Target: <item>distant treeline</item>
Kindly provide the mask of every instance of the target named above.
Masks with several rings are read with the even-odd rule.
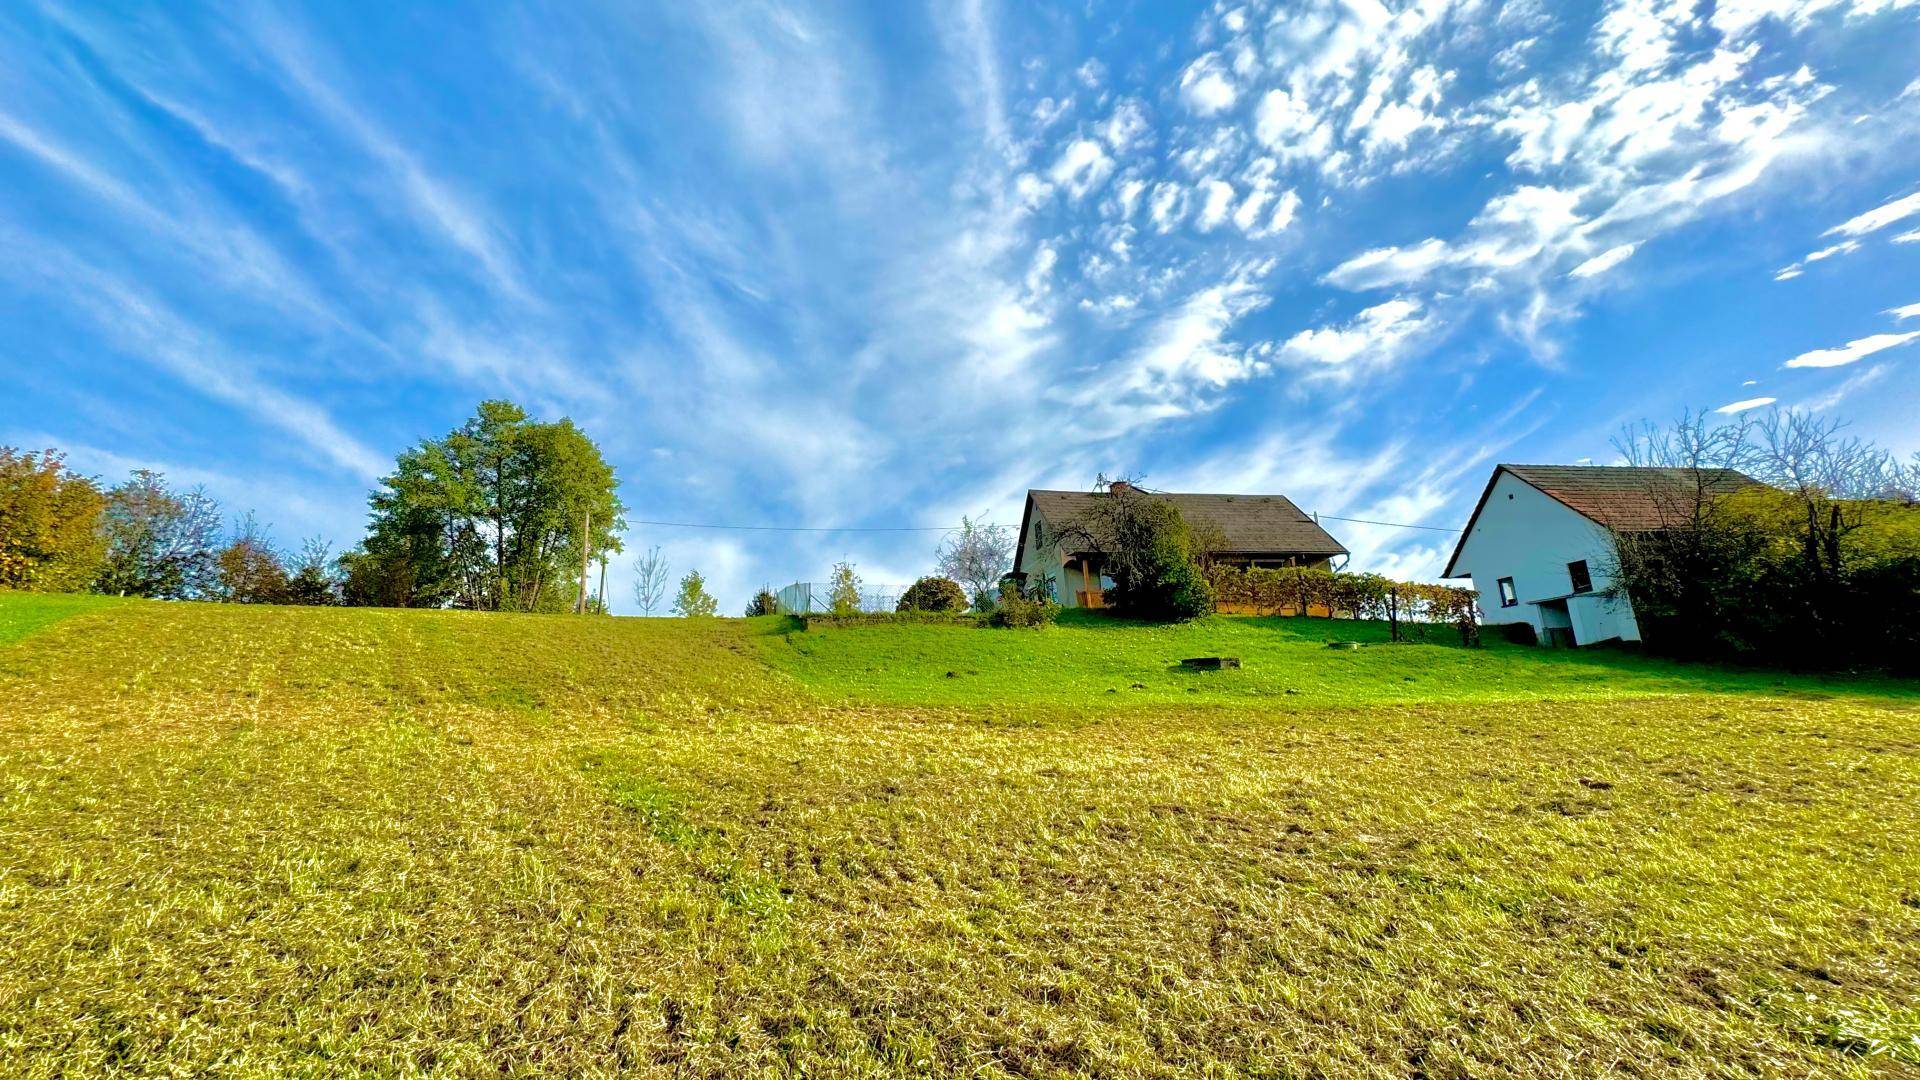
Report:
[[[590,575],[582,596],[583,567],[598,566],[601,580],[625,524],[614,475],[595,444],[569,420],[538,422],[510,402],[488,401],[459,429],[403,452],[370,498],[370,522],[364,541],[335,558],[325,540],[309,539],[293,550],[279,549],[249,511],[227,528],[218,503],[201,488],[177,489],[156,471],[140,470],[115,487],[72,470],[59,450],[26,451],[0,446],[0,588],[252,603],[449,607],[521,611],[606,610]]]

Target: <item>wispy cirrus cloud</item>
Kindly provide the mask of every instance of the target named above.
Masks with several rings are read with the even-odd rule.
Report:
[[[1696,288],[1700,274],[1766,276],[1786,249],[1827,253],[1792,270],[1842,276],[1902,254],[1913,171],[1911,93],[1878,74],[1920,36],[1914,10],[1885,2],[1546,5],[1255,0],[1197,11],[1180,35],[1148,22],[971,0],[872,14],[808,0],[730,5],[479,9],[462,19],[295,5],[226,16],[173,7],[135,23],[49,3],[0,11],[0,218],[21,251],[65,253],[43,273],[14,259],[0,304],[0,350],[50,352],[86,372],[87,394],[130,394],[141,377],[198,402],[180,422],[260,434],[277,473],[360,477],[397,444],[453,425],[479,396],[506,395],[599,433],[646,518],[817,524],[935,524],[958,512],[1011,516],[1027,483],[1081,486],[1098,470],[1159,471],[1182,486],[1306,492],[1317,509],[1363,518],[1446,518],[1502,438],[1547,461],[1593,454],[1621,410],[1654,408],[1723,380],[1769,346],[1746,307]],[[711,574],[731,608],[760,583],[816,575],[843,556],[890,575],[924,564],[924,536],[706,536],[640,531]],[[1357,525],[1342,534],[1370,566],[1415,574],[1439,558],[1431,533]],[[57,373],[20,407],[82,424]],[[1829,392],[1819,367],[1801,364],[1782,400]],[[1816,245],[1803,231],[1807,213],[1842,222]],[[443,48],[392,64],[427,27]],[[1441,446],[1468,446],[1439,471],[1414,467]],[[1861,288],[1863,315],[1904,300]],[[1777,319],[1815,323],[1784,300]]]
[[[1920,338],[1920,331],[1876,334],[1853,340],[1839,347],[1817,349],[1804,352],[1786,361],[1785,366],[1791,368],[1828,368],[1848,365],[1885,350],[1905,345]]]

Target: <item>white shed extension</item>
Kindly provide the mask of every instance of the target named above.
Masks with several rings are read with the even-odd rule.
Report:
[[[1442,576],[1449,578],[1469,577],[1480,598],[1483,620],[1488,625],[1528,623],[1542,642],[1584,645],[1611,640],[1639,641],[1641,633],[1628,597],[1614,587],[1611,531],[1646,531],[1667,527],[1666,515],[1679,500],[1662,496],[1681,490],[1732,491],[1756,482],[1736,471],[1611,466],[1533,466],[1497,465]]]

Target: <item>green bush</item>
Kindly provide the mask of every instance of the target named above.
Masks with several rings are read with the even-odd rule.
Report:
[[[998,603],[988,619],[993,627],[1016,628],[1049,626],[1057,621],[1061,608],[1044,589],[1037,589],[1024,593],[1012,582],[1003,583]]]
[[[964,610],[968,605],[968,599],[962,587],[950,578],[929,575],[918,580],[902,595],[897,606],[897,611],[956,612]]]
[[[749,617],[764,616],[779,613],[779,602],[777,596],[770,588],[762,587],[755,595],[744,613]]]
[[[1213,613],[1213,593],[1198,562],[1195,538],[1175,505],[1167,500],[1132,494],[1114,496],[1120,506],[1103,528],[1111,537],[1106,568],[1115,583],[1108,595],[1117,608],[1137,618],[1168,621],[1193,619]]]

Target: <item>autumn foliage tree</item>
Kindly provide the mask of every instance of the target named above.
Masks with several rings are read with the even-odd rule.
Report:
[[[218,553],[218,595],[221,600],[234,603],[285,603],[290,598],[289,577],[280,554],[276,551],[266,533],[249,513],[242,519],[235,538]]]
[[[81,591],[92,585],[104,556],[104,540],[97,525],[107,500],[95,482],[66,468],[64,456],[55,450],[22,453],[11,447],[0,447],[0,587],[57,592]]]

